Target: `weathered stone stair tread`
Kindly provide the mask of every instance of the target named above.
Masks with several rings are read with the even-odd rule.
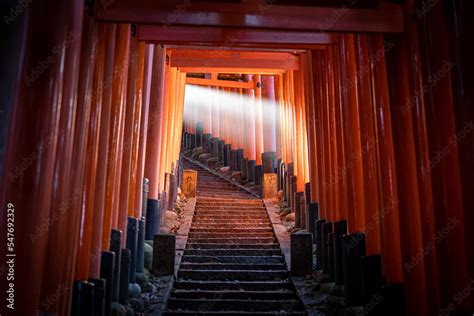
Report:
[[[251,249],[207,249],[199,250],[192,249],[188,250],[185,250],[185,254],[191,255],[212,256],[264,256],[281,255],[281,250],[273,250]]]
[[[178,272],[178,277],[183,279],[220,280],[248,281],[284,279],[284,278],[288,277],[288,270],[272,270],[268,271],[254,270],[212,270],[180,269]]]
[[[291,312],[298,308],[301,309],[301,302],[297,300],[249,300],[225,299],[209,301],[198,299],[180,299],[170,298],[168,301],[168,308],[172,310],[199,310],[203,307],[211,311],[230,311],[234,310],[245,311],[266,312],[271,311],[282,312],[287,311]]]
[[[229,238],[233,237],[237,238],[242,237],[254,238],[259,237],[273,237],[273,231],[253,232],[204,232],[206,231],[198,232],[193,231],[189,233],[189,238],[195,237],[202,238],[210,237],[217,238]]]
[[[279,244],[275,243],[247,244],[227,244],[207,243],[203,244],[201,243],[197,243],[189,242],[189,240],[186,246],[186,249],[211,249],[215,248],[224,249],[234,249],[238,248],[245,249],[256,249],[254,248],[263,249],[279,249]]]
[[[276,238],[272,237],[232,237],[224,238],[220,237],[214,238],[207,238],[193,237],[188,239],[189,242],[202,243],[218,243],[240,244],[238,243],[247,244],[248,244],[271,243],[276,241]]]
[[[298,312],[297,311],[293,312],[274,312],[276,311],[268,312],[254,312],[232,311],[194,311],[183,311],[169,311],[164,313],[163,316],[170,315],[209,315],[218,316],[241,315],[263,316],[270,315],[278,315],[293,316],[306,315],[306,313],[302,311]]]
[[[224,228],[204,229],[198,229],[191,227],[190,231],[193,232],[198,232],[221,233],[225,232],[236,233],[240,233],[249,232],[247,233],[272,232],[273,234],[273,230],[271,227],[257,228],[254,227],[250,228],[234,228],[230,229]]]
[[[277,291],[206,291],[184,290],[175,290],[172,294],[172,298],[197,299],[224,299],[263,300],[284,300],[289,298],[287,297],[292,297],[293,293],[289,290]]]
[[[191,270],[191,269],[204,270],[285,270],[285,266],[284,263],[277,264],[273,263],[269,264],[232,264],[210,263],[182,263],[181,266],[182,269]]]
[[[185,253],[182,259],[182,262],[189,262],[202,263],[206,262],[211,263],[280,263],[285,261],[281,255],[267,256],[212,256],[192,255],[188,254],[190,253]]]
[[[292,290],[292,285],[289,280],[267,281],[244,281],[240,282],[228,281],[221,281],[183,280],[178,279],[175,285],[175,289],[182,289],[191,290],[189,289],[206,291],[209,290],[216,290],[255,291],[265,291],[288,290]]]

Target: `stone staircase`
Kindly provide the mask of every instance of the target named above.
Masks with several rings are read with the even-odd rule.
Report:
[[[198,170],[197,202],[192,224],[176,281],[167,305],[166,315],[306,315],[304,308],[294,289],[279,245],[262,201],[227,181],[190,162],[185,162],[185,168]]]

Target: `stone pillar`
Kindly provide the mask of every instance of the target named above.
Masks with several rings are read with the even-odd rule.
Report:
[[[218,152],[219,138],[218,137],[214,137],[212,138],[211,139],[211,144],[210,157],[213,158],[218,158]]]
[[[241,176],[243,180],[247,180],[248,182],[248,158],[244,158],[242,159],[241,168],[241,172],[242,172]]]
[[[87,282],[83,281],[79,281],[75,280],[73,284],[73,288],[71,309],[70,314],[71,316],[92,315],[94,308],[94,284]]]
[[[331,241],[333,245],[334,257],[334,262],[333,260],[334,268],[334,280],[336,283],[336,285],[342,285],[344,281],[343,258],[343,242],[342,244],[343,237],[347,232],[347,221],[339,221],[334,223],[334,233]]]
[[[145,222],[142,218],[142,220],[139,220],[139,226],[137,244],[137,249],[136,272],[139,273],[144,273],[144,252],[145,232]]]
[[[295,204],[294,195],[297,191],[297,176],[289,176],[289,197],[288,204],[292,209],[292,211],[295,211]]]
[[[249,182],[251,182],[255,183],[255,173],[256,161],[254,160],[248,160],[247,169],[248,174],[248,178]]]
[[[115,254],[114,274],[113,278],[112,299],[113,302],[118,302],[119,296],[120,283],[121,261],[121,254],[122,250],[121,246],[122,242],[122,232],[119,230],[113,229],[111,230],[110,247],[110,251],[114,252]]]
[[[203,145],[202,145],[204,154],[205,153],[210,153],[211,151],[211,139],[212,135],[208,133],[209,134],[203,134],[202,137],[202,141]]]
[[[282,179],[282,160],[280,159],[278,159],[277,163],[277,167],[278,183],[278,190],[282,190],[282,183],[281,185]]]
[[[256,165],[254,168],[254,181],[255,185],[261,185],[262,178],[263,174],[263,166],[259,165]]]
[[[176,237],[174,234],[157,234],[154,236],[153,253],[153,271],[156,275],[161,276],[166,275],[170,275],[174,274],[175,259]]]
[[[295,214],[295,228],[302,228],[301,223],[301,198],[304,197],[304,192],[295,192],[294,194],[293,201],[292,210]]]
[[[299,207],[300,220],[301,228],[307,231],[307,225],[306,216],[307,212],[306,205],[306,198],[304,193],[300,198]]]
[[[314,238],[314,242],[316,240],[316,236],[315,225],[317,219],[318,221],[319,217],[319,204],[316,202],[312,203],[309,203],[309,206],[307,210],[307,231],[313,234]]]
[[[130,250],[130,272],[129,270],[130,283],[136,283],[137,254],[138,232],[138,225],[139,223],[137,219],[132,217],[128,217],[127,229],[126,242],[126,248]]]
[[[219,140],[218,143],[218,155],[217,157],[219,162],[224,162],[224,151],[225,141],[223,140]]]
[[[105,280],[106,284],[105,293],[105,311],[104,315],[110,315],[110,309],[112,301],[113,283],[114,279],[115,263],[115,252],[103,251],[101,255],[100,277]]]
[[[323,270],[325,274],[329,274],[329,259],[328,254],[329,256],[328,246],[329,234],[333,232],[333,225],[330,221],[326,223],[322,224],[322,234],[321,238],[322,248],[322,264]]]
[[[276,168],[276,152],[265,152],[263,153],[262,154],[262,164],[264,173],[274,173]]]
[[[231,144],[225,144],[223,148],[223,160],[224,166],[230,166],[230,160],[231,148]]]
[[[372,297],[376,295],[379,288],[382,283],[382,260],[381,255],[371,255],[361,258],[362,270],[362,293],[364,303],[369,303]]]
[[[312,275],[312,234],[302,231],[297,231],[299,232],[292,233],[290,239],[291,237],[291,275],[295,277],[304,277],[308,275]]]
[[[322,238],[322,225],[327,221],[323,219],[320,220],[316,220],[315,224],[316,244],[316,264],[318,269],[323,269],[323,259]]]
[[[343,248],[344,254],[343,258],[344,280],[346,303],[347,306],[359,305],[363,304],[362,289],[362,263],[361,258],[366,255],[366,251],[365,234],[361,233],[354,233],[343,237]]]
[[[158,207],[159,203],[157,199],[148,199],[147,206],[145,230],[145,240],[152,240],[154,234],[155,228],[155,223],[159,212]]]
[[[229,164],[230,168],[231,171],[235,171],[236,169],[236,158],[237,150],[231,150],[230,153],[230,160]]]
[[[235,170],[238,171],[242,171],[242,164],[244,152],[244,149],[241,148],[236,151],[236,163]]]
[[[198,122],[196,125],[196,130],[195,141],[196,147],[202,147],[203,143],[202,141],[203,139],[203,124],[202,122]]]
[[[97,315],[101,316],[105,315],[105,307],[106,291],[107,283],[105,279],[89,279],[90,283],[94,284],[94,288],[93,309],[93,315]]]
[[[122,305],[126,305],[128,301],[128,292],[130,280],[130,276],[129,274],[130,270],[131,256],[131,252],[128,248],[124,248],[122,249],[121,258],[121,271],[120,275],[119,294],[119,301]]]

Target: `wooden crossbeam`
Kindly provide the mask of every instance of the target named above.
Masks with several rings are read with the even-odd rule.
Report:
[[[253,74],[270,75],[274,75],[281,74],[287,71],[283,69],[277,69],[255,68],[219,68],[197,67],[180,67],[179,70],[186,73],[206,73],[213,72],[223,74]]]
[[[245,82],[240,82],[228,80],[218,80],[215,76],[211,79],[206,79],[187,77],[186,80],[186,84],[191,84],[205,86],[210,86],[225,87],[230,88],[249,89],[253,89],[254,85],[253,81]]]
[[[224,3],[214,4],[196,3],[186,0],[182,0],[174,4],[151,0],[115,0],[106,6],[98,4],[96,8],[96,17],[101,21],[123,22],[141,24],[153,24],[165,31],[175,25],[195,25],[216,27],[220,26],[242,28],[255,28],[295,30],[303,30],[315,32],[358,32],[401,33],[404,29],[403,6],[390,3],[381,3],[378,9],[354,9],[346,6],[338,7],[313,7],[280,5],[272,4],[264,5],[240,3]]]
[[[290,53],[277,53],[247,52],[227,51],[223,50],[219,51],[193,50],[173,50],[169,53],[171,57],[170,62],[171,67],[197,67],[220,68],[243,68],[266,69],[274,69],[295,70],[299,69],[299,57]]]

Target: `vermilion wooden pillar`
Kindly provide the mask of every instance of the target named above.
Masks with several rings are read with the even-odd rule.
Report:
[[[166,59],[164,48],[157,44],[154,49],[151,84],[147,140],[144,176],[149,179],[149,198],[157,200],[159,191],[160,180],[159,173],[161,166],[161,148],[163,131],[162,126],[166,116],[164,112],[164,95],[165,57]]]
[[[453,73],[454,60],[463,61],[460,57],[453,54],[449,41],[467,41],[459,39],[459,33],[455,32],[448,33],[449,28],[447,16],[451,15],[457,23],[468,23],[469,19],[459,20],[462,9],[455,13],[446,12],[444,8],[449,8],[448,3],[436,3],[419,24],[420,30],[419,38],[424,65],[423,70],[423,81],[425,85],[433,82],[433,78],[438,78],[435,88],[428,90],[424,99],[428,137],[429,161],[427,168],[421,170],[423,176],[430,175],[432,183],[433,197],[433,212],[436,232],[451,227],[449,234],[446,238],[442,238],[437,245],[437,258],[439,273],[440,307],[444,308],[450,304],[457,293],[468,286],[470,274],[474,268],[468,266],[468,259],[472,257],[472,249],[467,248],[466,242],[472,234],[465,231],[466,219],[464,214],[472,214],[472,209],[465,210],[463,205],[466,200],[463,195],[462,180],[465,176],[461,167],[459,158],[462,157],[465,164],[466,152],[472,153],[472,149],[469,145],[473,132],[472,122],[465,121],[472,113],[472,104],[464,109],[466,105],[455,102],[453,92],[453,79],[459,84],[459,73]],[[472,313],[471,301],[474,296],[471,290],[469,297],[457,303],[452,313]],[[465,149],[467,145],[470,149],[460,156],[460,148]],[[459,117],[460,108],[464,110],[467,117]],[[472,56],[466,57],[464,62],[469,62]],[[467,7],[469,2],[464,2]],[[472,231],[471,226],[467,229]],[[471,196],[471,192],[466,193]]]
[[[110,124],[109,145],[109,153],[107,163],[107,187],[105,202],[105,209],[103,227],[102,241],[104,249],[108,249],[110,241],[110,233],[114,220],[116,220],[118,215],[118,209],[114,209],[114,205],[118,205],[118,192],[117,187],[120,181],[116,178],[119,174],[117,168],[119,162],[121,133],[122,115],[122,109],[124,105],[125,99],[126,80],[128,68],[128,57],[130,37],[130,25],[118,25],[117,30],[117,43],[115,49],[114,67],[112,89],[112,108]]]
[[[244,90],[244,95],[246,99],[244,106],[244,112],[246,113],[245,117],[246,125],[246,136],[245,142],[246,144],[245,157],[247,157],[249,161],[252,160],[256,160],[256,154],[255,131],[255,112],[253,108],[255,105],[253,101],[254,97],[253,96],[253,90]],[[247,82],[251,80],[251,75],[244,75],[244,77]]]
[[[276,151],[276,157],[277,161],[282,158],[281,145],[282,138],[281,137],[281,113],[283,105],[283,94],[282,79],[282,75],[274,75],[275,98],[275,129]]]
[[[94,203],[93,222],[100,227],[95,227],[92,232],[91,242],[89,276],[92,278],[99,278],[100,274],[100,259],[102,250],[108,250],[103,243],[103,224],[105,213],[105,199],[107,188],[107,168],[109,153],[108,155],[111,112],[112,92],[112,84],[104,85],[105,80],[112,81],[114,70],[114,58],[106,58],[108,56],[114,56],[116,40],[116,24],[107,24],[102,27],[106,30],[98,39],[106,43],[104,58],[105,58],[104,73],[97,73],[95,80],[95,97],[93,100],[97,106],[101,105],[99,137],[99,146]]]
[[[372,82],[376,125],[377,150],[378,154],[377,159],[379,163],[380,191],[380,207],[381,212],[382,238],[383,263],[385,274],[389,283],[403,283],[403,265],[400,246],[400,224],[399,199],[397,189],[397,182],[392,129],[392,123],[390,115],[390,107],[387,82],[383,42],[381,38],[375,38],[371,43],[371,48],[372,52],[380,52],[380,62],[373,65],[373,78]]]
[[[349,213],[349,232],[365,231],[365,206],[362,155],[363,157],[360,133],[360,121],[359,119],[360,107],[357,96],[357,82],[356,53],[355,48],[354,35],[341,35],[341,45],[340,45],[343,63],[342,83],[342,101],[344,108],[344,121],[345,125],[344,129],[345,135],[345,155],[346,167],[343,172],[347,178],[348,201],[348,205],[353,206],[348,209]]]
[[[420,191],[418,185],[417,165],[413,109],[406,109],[404,106],[411,96],[409,80],[409,67],[407,55],[408,51],[405,41],[399,37],[389,39],[393,47],[387,54],[387,64],[390,92],[391,112],[394,131],[394,139],[395,157],[400,157],[396,160],[397,166],[397,180],[400,204],[400,216],[409,220],[404,221],[404,229],[401,235],[402,255],[405,264],[403,268],[407,306],[407,314],[412,315],[428,315],[427,286],[425,275],[425,256],[416,264],[412,263],[412,258],[416,258],[421,249],[425,246],[423,240],[423,231],[422,212],[420,206]],[[433,301],[429,303],[439,305]]]
[[[212,132],[212,136],[215,137],[219,137],[220,135],[220,130],[219,111],[220,107],[219,96],[220,91],[218,87],[213,87],[212,90],[211,101],[210,99],[212,110],[212,128],[213,126]]]
[[[358,79],[357,82],[357,93],[359,102],[360,120],[361,154],[361,158],[363,171],[365,210],[365,225],[364,230],[368,236],[366,241],[368,254],[380,254],[380,235],[379,218],[377,213],[379,208],[378,183],[377,157],[374,121],[374,108],[372,102],[372,92],[371,87],[372,75],[370,71],[371,67],[371,63],[381,63],[379,52],[373,52],[374,54],[369,56],[370,51],[369,48],[367,35],[355,35],[355,41]]]
[[[65,129],[63,133],[59,133],[58,125],[61,108],[70,109],[71,121],[76,107],[77,80],[82,26],[82,3],[78,1],[60,3],[46,2],[40,3],[31,3],[26,14],[14,22],[25,25],[21,49],[18,81],[13,98],[8,129],[8,137],[5,153],[4,177],[1,181],[2,204],[5,210],[8,203],[13,203],[15,210],[15,255],[23,260],[16,260],[15,283],[15,313],[19,315],[33,315],[50,288],[59,285],[48,281],[47,287],[42,282],[45,262],[46,251],[50,227],[58,224],[56,220],[50,222],[52,209],[52,199],[58,196],[53,193],[55,158],[59,141],[68,147],[69,135],[73,134],[72,129]],[[48,56],[54,60],[37,77],[33,73]],[[15,168],[20,168],[20,164],[32,154],[36,155],[33,163],[20,172]],[[6,306],[5,293],[5,274],[1,284],[2,311]],[[58,43],[69,42],[71,44],[58,51],[57,55],[51,54]],[[6,236],[6,215],[0,220],[2,236]],[[2,253],[6,254],[5,243],[1,244]],[[50,309],[58,312],[58,303]],[[47,290],[41,295],[40,291],[42,287]],[[43,19],[48,14],[52,15],[48,20]],[[66,199],[70,198],[71,192],[67,192]],[[71,181],[70,174],[64,175]],[[63,264],[59,271],[64,272]],[[19,293],[28,293],[28,295],[19,295]],[[57,259],[57,253],[52,259]],[[71,188],[72,184],[64,187]]]
[[[101,223],[93,223],[94,209],[94,198],[96,186],[96,177],[98,160],[101,105],[102,97],[97,98],[97,81],[103,78],[105,51],[106,47],[104,39],[105,31],[105,27],[96,25],[91,18],[85,21],[84,36],[81,58],[81,62],[85,67],[81,67],[79,88],[78,93],[78,104],[90,103],[90,123],[86,130],[87,134],[83,135],[87,142],[86,157],[85,155],[86,163],[84,173],[84,182],[80,210],[79,237],[77,245],[78,252],[76,257],[74,278],[78,280],[87,280],[89,276],[89,259],[91,244],[91,238],[94,229],[100,229]],[[97,41],[102,39],[102,43]],[[91,65],[86,68],[85,65]]]
[[[261,75],[254,75],[253,79],[255,84],[255,128],[256,160],[256,164],[261,166],[262,162],[261,155],[263,151],[263,132],[262,109],[262,90],[260,86],[261,84]]]
[[[145,50],[144,80],[143,91],[143,102],[140,123],[140,134],[138,158],[137,171],[137,178],[135,194],[135,210],[141,210],[136,216],[141,218],[142,214],[141,211],[144,203],[143,198],[143,183],[147,143],[147,139],[149,120],[149,112],[151,88],[152,74],[153,66],[154,46],[150,44],[147,44]]]
[[[143,103],[144,97],[143,93],[144,81],[145,51],[145,43],[141,41],[138,45],[137,55],[138,54],[136,81],[135,83],[135,94],[133,100],[135,107],[135,111],[133,119],[132,134],[132,144],[131,157],[130,176],[129,193],[128,216],[139,218],[139,214],[141,214],[141,207],[136,207],[135,199],[136,197],[137,182],[142,183],[142,177],[138,175],[138,159],[139,151],[140,133],[141,113],[143,109],[144,101]],[[142,191],[140,188],[140,194]]]
[[[123,232],[122,245],[125,249],[126,242],[127,224],[127,218],[129,210],[130,194],[130,186],[132,162],[133,130],[134,122],[137,110],[137,107],[135,103],[136,89],[137,78],[138,66],[138,42],[136,38],[132,38],[130,44],[128,75],[127,81],[125,105],[124,110],[123,143],[123,149],[121,152],[122,158],[121,171],[119,175],[120,179],[120,192],[119,190],[120,203],[118,206],[118,214],[117,227]]]
[[[263,152],[276,152],[276,143],[275,120],[276,105],[275,102],[275,92],[274,77],[267,75],[261,75],[262,90],[263,112],[264,117],[263,122]]]

